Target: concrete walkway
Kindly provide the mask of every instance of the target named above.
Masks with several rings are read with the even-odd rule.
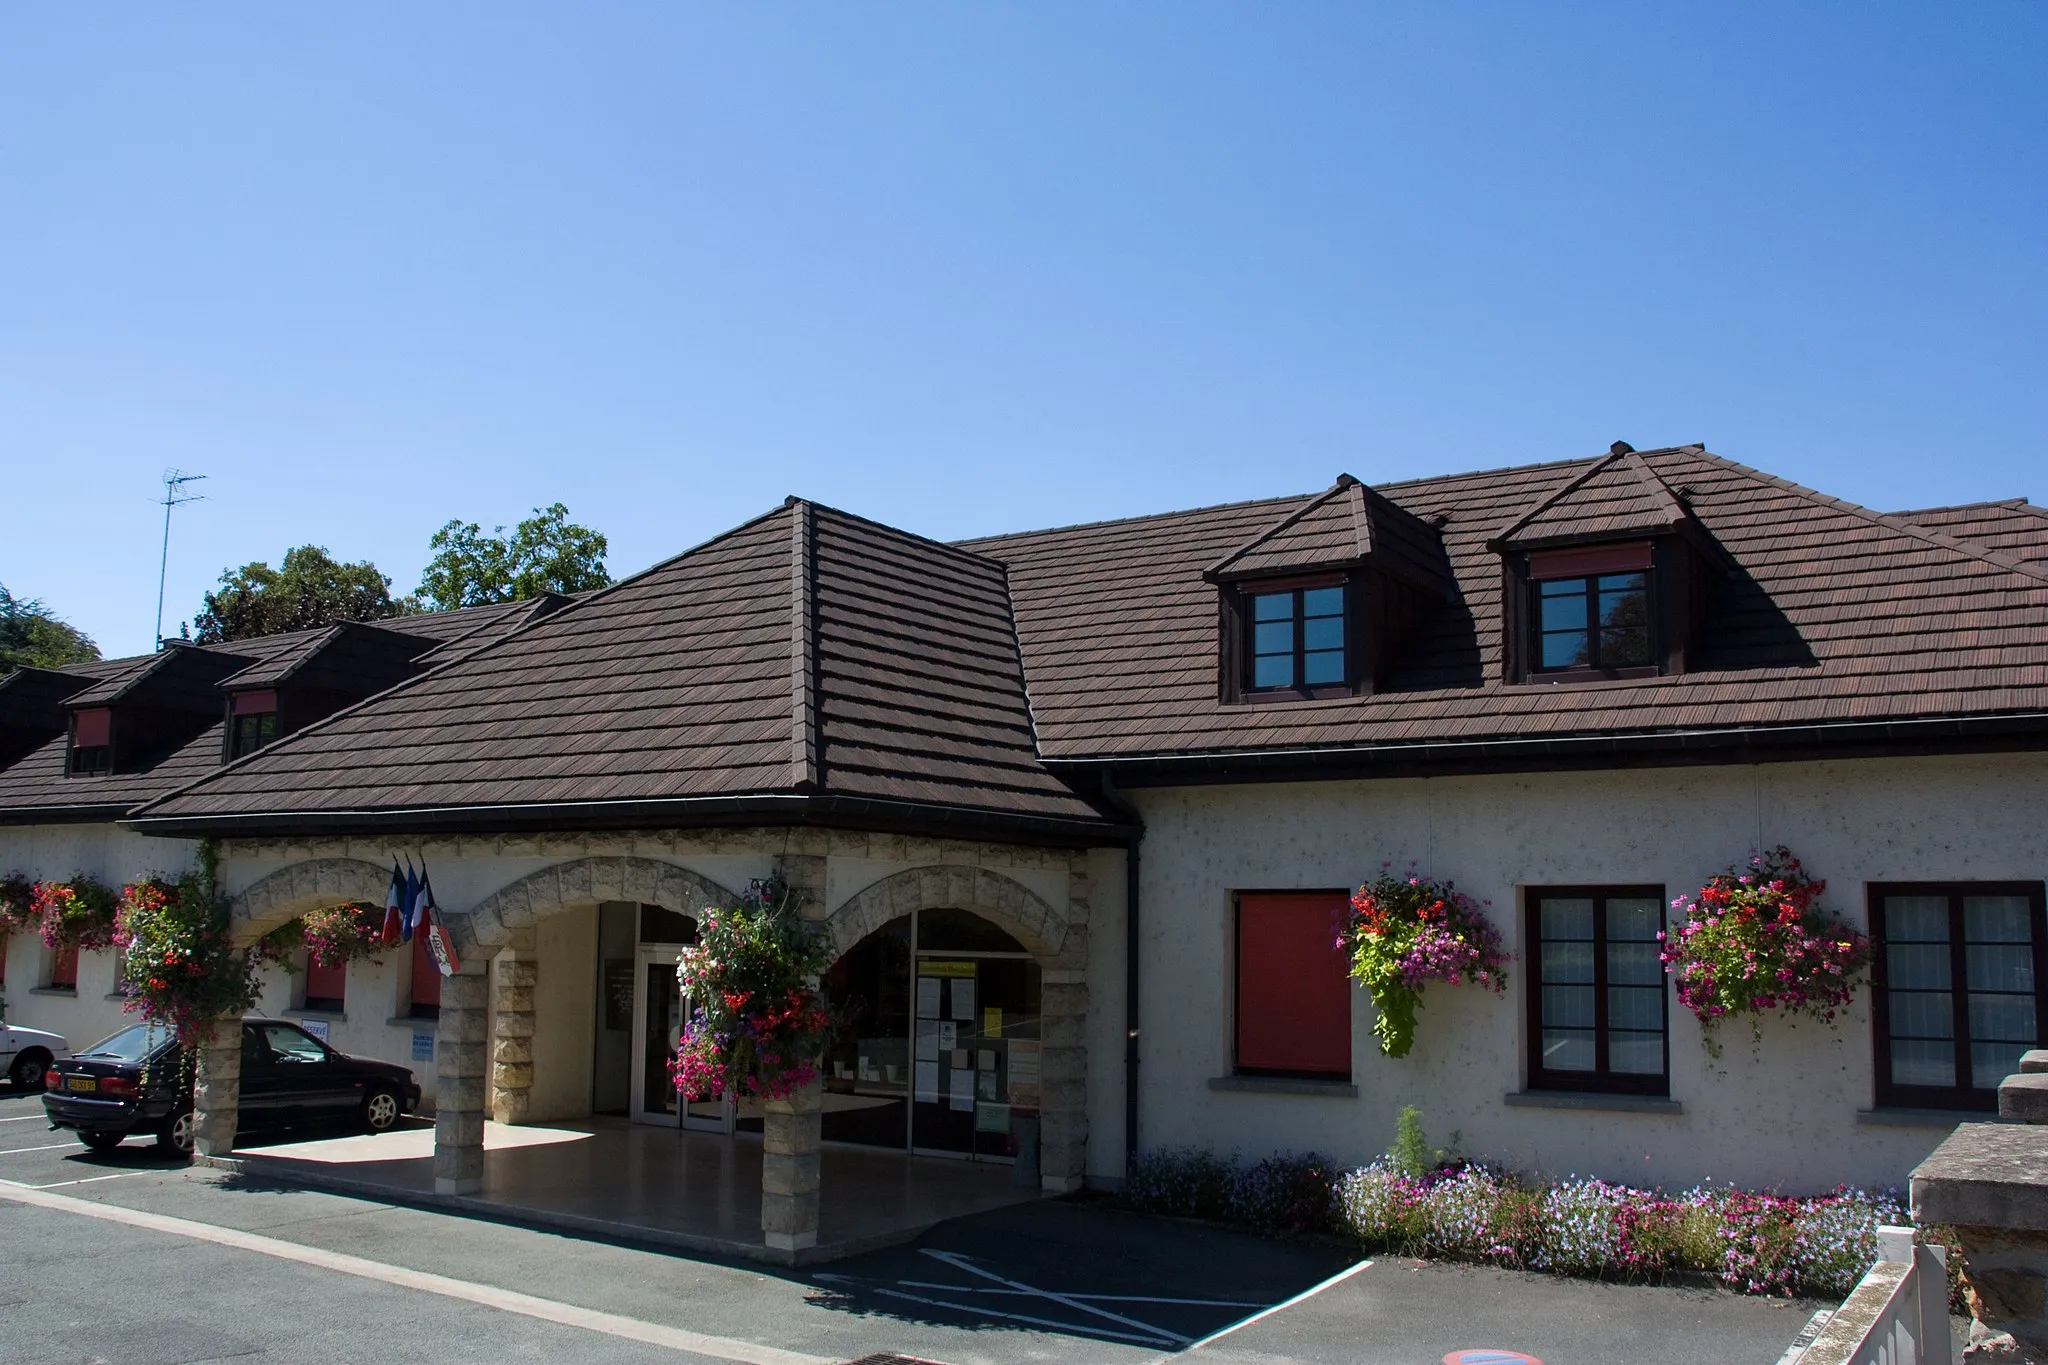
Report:
[[[546,1126],[485,1125],[484,1189],[474,1196],[438,1196],[433,1189],[433,1130],[426,1124],[387,1133],[251,1146],[209,1163],[250,1176],[415,1204],[478,1212],[503,1220],[733,1257],[789,1263],[788,1254],[765,1247],[760,1226],[761,1142],[751,1134],[726,1137],[598,1119]],[[819,1242],[798,1258],[808,1264],[908,1241],[942,1221],[1034,1199],[1037,1193],[1011,1185],[1011,1167],[846,1147],[826,1147],[822,1156]]]

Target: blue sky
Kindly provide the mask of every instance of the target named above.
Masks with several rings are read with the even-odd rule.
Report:
[[[796,493],[944,539],[1314,489],[1342,470],[1375,481],[1691,441],[1878,508],[2048,493],[2041,452],[2048,358],[2048,8],[2038,4],[1415,6],[1176,3],[8,7],[0,23],[0,461],[6,500],[0,583],[44,600],[116,654],[150,647],[164,466],[211,475],[173,537],[168,617],[190,616],[221,569],[307,542],[374,562],[410,591],[442,521],[510,522],[554,499],[611,537],[613,572],[639,569]]]

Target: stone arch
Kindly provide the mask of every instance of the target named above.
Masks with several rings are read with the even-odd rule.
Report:
[[[390,868],[355,858],[323,858],[299,862],[264,875],[230,899],[230,923],[234,942],[248,944],[275,928],[310,911],[349,902],[383,905],[390,880]]]
[[[655,859],[630,856],[577,857],[520,877],[482,900],[465,914],[446,914],[462,957],[486,956],[509,943],[514,936],[558,910],[571,906],[606,901],[628,901],[652,904],[696,918],[706,909],[737,904],[737,893],[687,868]]]
[[[1035,956],[1045,961],[1057,958],[1068,940],[1067,917],[1022,883],[986,868],[958,866],[927,866],[899,872],[874,883],[847,900],[826,921],[836,955],[842,955],[870,933],[917,909],[955,908],[978,914],[1012,934]]]

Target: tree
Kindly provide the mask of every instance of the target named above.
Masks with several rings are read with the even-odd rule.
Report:
[[[442,610],[527,599],[544,592],[577,593],[604,587],[612,581],[603,563],[607,548],[606,536],[567,520],[567,507],[558,502],[519,523],[508,538],[502,525],[486,536],[477,524],[451,520],[432,536],[429,547],[436,552],[425,571],[417,595],[433,609]]]
[[[0,673],[20,667],[61,669],[65,664],[95,661],[101,657],[94,641],[50,612],[40,600],[17,598],[0,584]]]
[[[196,639],[203,644],[242,640],[294,630],[320,627],[343,621],[375,621],[402,615],[417,608],[409,599],[394,600],[390,595],[390,579],[367,561],[347,565],[334,560],[324,547],[307,545],[288,550],[278,571],[261,561],[222,573],[219,590],[206,594],[204,606],[196,619]]]

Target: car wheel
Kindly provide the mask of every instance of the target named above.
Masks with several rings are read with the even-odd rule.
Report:
[[[364,1101],[362,1112],[362,1123],[372,1134],[387,1132],[396,1126],[401,1115],[402,1109],[399,1097],[389,1090],[379,1089],[371,1092]]]
[[[196,1135],[196,1124],[194,1112],[188,1108],[171,1116],[158,1131],[156,1138],[158,1151],[182,1157],[190,1157],[194,1150]]]
[[[109,1152],[118,1147],[128,1134],[120,1132],[96,1131],[78,1133],[80,1141],[95,1152]]]
[[[39,1048],[31,1048],[18,1054],[8,1073],[10,1082],[17,1090],[36,1091],[42,1090],[44,1074],[52,1059],[47,1052]]]

